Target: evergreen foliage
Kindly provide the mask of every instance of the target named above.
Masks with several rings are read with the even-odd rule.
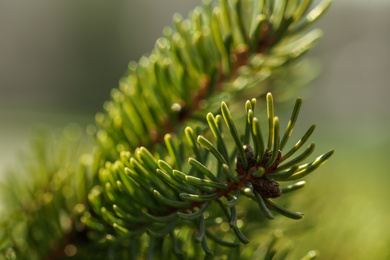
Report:
[[[319,30],[304,31],[329,8],[330,1],[324,0],[310,10],[311,0],[230,0],[213,1],[205,1],[191,12],[187,20],[175,14],[172,28],[166,28],[150,55],[142,57],[138,63],[131,62],[125,77],[121,79],[119,88],[112,91],[110,100],[104,104],[105,112],[96,116],[97,127],[88,126],[87,133],[94,137],[94,142],[87,142],[74,125],[65,129],[62,137],[45,132],[37,136],[22,170],[9,175],[3,183],[4,211],[1,218],[0,249],[3,254],[0,259],[210,259],[274,259],[275,255],[284,260],[288,252],[275,249],[275,242],[281,235],[277,231],[264,255],[258,256],[256,245],[247,245],[265,219],[254,220],[250,216],[249,204],[258,204],[257,214],[273,220],[276,213],[292,219],[302,219],[303,213],[287,210],[272,200],[306,186],[304,181],[294,182],[317,170],[334,152],[326,152],[310,163],[301,164],[314,150],[313,143],[297,156],[296,152],[302,148],[314,130],[315,125],[311,126],[298,142],[288,150],[286,145],[296,123],[302,100],[297,99],[285,131],[281,130],[279,119],[274,114],[274,101],[269,89],[276,93],[290,90],[276,88],[271,81],[282,73],[291,73],[293,63],[315,44],[322,34]],[[260,126],[262,105],[254,98],[243,104],[241,100],[249,95],[265,99],[267,131]],[[302,259],[313,259],[317,254],[312,250]],[[279,188],[279,182],[287,184]]]

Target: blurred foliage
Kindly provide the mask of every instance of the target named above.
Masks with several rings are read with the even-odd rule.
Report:
[[[33,259],[38,259],[54,248],[63,248],[67,242],[62,238],[81,229],[77,215],[77,211],[84,211],[87,193],[93,184],[93,172],[97,170],[91,168],[93,158],[91,152],[92,146],[90,140],[86,139],[81,128],[74,124],[70,124],[61,132],[55,132],[46,126],[37,127],[30,144],[30,148],[20,159],[20,164],[15,166],[13,170],[5,175],[1,183],[3,212],[7,217],[1,219],[0,247],[4,248],[11,244],[16,251]]]

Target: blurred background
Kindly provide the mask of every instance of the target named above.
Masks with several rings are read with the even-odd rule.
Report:
[[[313,121],[318,124],[313,140],[317,145],[317,155],[333,148],[337,151],[328,163],[307,179],[308,186],[294,197],[293,210],[304,211],[306,217],[300,222],[275,223],[275,228],[282,224],[287,228],[311,227],[299,235],[286,232],[295,243],[294,255],[301,256],[310,249],[318,249],[321,253],[321,259],[390,259],[390,192],[388,188],[390,179],[386,164],[389,154],[386,149],[390,144],[390,106],[389,102],[390,92],[390,0],[359,1],[346,0],[334,2],[330,10],[316,26],[325,30],[325,36],[309,55],[320,62],[322,73],[307,89],[301,90],[296,94],[305,98],[295,135],[297,139]],[[176,11],[186,16],[189,10],[199,4],[200,0],[120,0],[116,1],[88,0],[81,1],[3,0],[0,4],[0,177],[6,168],[17,162],[18,153],[27,147],[32,127],[39,123],[46,123],[59,128],[71,122],[86,125],[93,122],[95,113],[102,110],[102,103],[109,98],[110,89],[116,87],[130,60],[137,60],[152,49],[164,26],[171,25],[172,16]]]

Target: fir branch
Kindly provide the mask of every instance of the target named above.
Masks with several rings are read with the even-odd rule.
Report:
[[[256,160],[255,153],[250,147],[250,143],[257,143],[257,136],[251,133],[252,141],[244,145],[240,140],[240,136],[244,136],[246,132],[239,134],[226,104],[222,102],[222,111],[229,135],[224,137],[224,129],[213,122],[216,117],[208,113],[210,128],[220,145],[214,146],[211,141],[202,136],[197,137],[200,147],[193,149],[203,159],[207,150],[213,155],[216,164],[210,159],[202,163],[194,159],[190,159],[186,167],[184,157],[179,157],[172,149],[188,142],[190,146],[194,146],[192,138],[186,139],[172,139],[171,135],[165,138],[167,150],[164,155],[170,157],[172,165],[160,159],[158,163],[152,163],[156,167],[147,169],[147,161],[131,158],[126,159],[138,163],[114,163],[122,168],[113,168],[111,164],[106,164],[106,174],[99,179],[102,192],[91,201],[92,205],[108,205],[94,210],[104,225],[113,226],[117,236],[132,237],[134,233],[138,231],[142,234],[145,227],[150,230],[161,221],[178,225],[189,224],[199,228],[198,239],[202,244],[207,255],[211,253],[209,246],[205,243],[204,232],[208,232],[204,222],[206,212],[213,211],[210,207],[215,200],[221,206],[237,237],[243,243],[250,242],[237,227],[237,219],[236,204],[240,192],[256,201],[267,218],[274,219],[271,211],[275,211],[289,218],[296,219],[302,218],[303,214],[289,211],[269,199],[276,198],[282,195],[282,191],[291,192],[302,187],[302,182],[280,189],[277,181],[286,181],[298,179],[312,172],[325,162],[333,154],[333,150],[321,156],[312,163],[299,166],[297,164],[302,160],[300,156],[283,165],[283,170],[279,170],[279,165],[283,156],[280,150],[280,130],[278,118],[272,113],[268,113],[272,120],[268,120],[270,131],[273,137],[271,150],[266,149],[261,163]],[[131,222],[131,218],[122,219],[123,214],[138,218],[142,213],[130,209],[118,214],[110,209],[110,205],[116,204],[118,199],[133,203],[135,208],[142,207],[153,222],[140,224]],[[120,190],[116,184],[120,172],[125,172],[134,181],[128,184],[127,191]],[[142,192],[143,201],[133,199],[130,190],[136,190],[138,186],[146,186]],[[243,152],[238,152],[235,163],[222,154],[236,152],[240,146]],[[160,172],[156,176],[163,182],[159,184],[158,178],[154,181],[141,180],[140,176],[152,176],[154,172]],[[190,165],[199,178],[175,169],[180,166],[185,172]],[[269,92],[267,99],[269,111],[274,111],[272,97]],[[228,136],[234,141],[235,146],[231,147],[226,145]],[[288,136],[293,128],[289,122],[284,136]],[[108,187],[112,187],[118,195],[111,198]],[[144,173],[135,170],[136,164],[148,171]],[[292,120],[296,121],[298,110],[294,109]],[[222,168],[225,175],[216,176],[215,172],[220,172]],[[254,122],[249,120],[249,127],[253,130]],[[162,238],[171,231],[161,233]],[[192,132],[191,128],[186,128],[187,133]],[[157,159],[149,158],[149,161],[156,162]],[[147,233],[154,236],[155,232],[151,231]],[[181,190],[191,190],[190,194]],[[225,204],[220,202],[226,198]],[[90,224],[88,228],[95,229]],[[249,111],[248,104],[245,110]],[[210,164],[216,165],[210,168]],[[152,191],[152,196],[148,195]]]
[[[311,1],[280,1],[283,5],[272,5],[270,1],[224,1],[204,1],[203,6],[195,9],[186,20],[179,15],[174,15],[173,28],[164,29],[164,37],[158,40],[155,48],[149,57],[143,56],[138,64],[131,63],[126,77],[121,80],[120,87],[112,91],[112,99],[105,104],[106,114],[98,114],[96,118],[99,128],[96,137],[108,159],[113,161],[117,159],[121,151],[132,150],[141,145],[153,151],[154,145],[162,142],[165,134],[175,132],[199,110],[211,110],[215,104],[210,97],[216,96],[220,93],[229,93],[235,94],[258,84],[265,79],[275,70],[300,56],[312,47],[321,35],[318,31],[302,33],[303,29],[321,16],[328,7],[327,1],[322,1],[308,16],[315,19],[306,24],[305,12]]]
[[[274,211],[291,218],[300,219],[302,214],[289,211],[269,200],[303,187],[305,183],[299,182],[280,189],[278,182],[299,179],[319,168],[334,152],[328,152],[309,164],[297,165],[313,152],[314,145],[292,160],[284,162],[302,147],[314,130],[314,124],[290,151],[282,153],[294,126],[302,100],[297,101],[286,131],[281,140],[279,120],[274,117],[272,95],[267,95],[269,131],[268,144],[264,143],[258,119],[254,114],[256,100],[247,101],[245,107],[246,117],[245,124],[239,126],[225,103],[218,107],[221,101],[229,102],[245,90],[249,90],[308,51],[322,35],[318,29],[305,34],[304,29],[318,19],[329,7],[330,1],[323,0],[313,10],[307,11],[312,0],[274,1],[221,0],[216,2],[206,0],[201,7],[195,8],[187,20],[175,14],[173,29],[166,28],[151,54],[142,58],[138,63],[131,62],[126,76],[121,80],[119,88],[111,91],[111,100],[104,104],[105,113],[96,115],[97,130],[95,136],[98,149],[91,152],[90,145],[81,145],[90,152],[84,156],[66,135],[62,142],[39,143],[32,152],[34,164],[25,167],[28,182],[19,177],[6,180],[5,188],[12,182],[14,191],[9,192],[6,220],[0,219],[4,232],[0,237],[0,249],[10,255],[14,254],[20,259],[56,259],[68,257],[75,259],[124,259],[141,257],[152,259],[154,255],[163,254],[169,258],[176,256],[180,258],[197,259],[221,250],[217,245],[226,247],[226,253],[237,258],[239,241],[244,244],[249,242],[239,227],[237,208],[242,194],[256,201],[266,216],[272,219]],[[223,115],[208,114],[207,120],[216,144],[209,140],[208,132],[187,127],[184,135],[178,132],[191,119],[220,110]],[[223,213],[232,230],[233,241],[218,237],[209,230],[220,228],[216,220]],[[172,252],[164,250],[163,243],[171,246]],[[272,257],[274,252],[270,245],[267,257]],[[265,94],[265,90],[256,88],[258,95]],[[224,132],[223,119],[229,131]],[[215,209],[215,204],[219,205],[222,213]],[[195,158],[188,158],[191,149]],[[306,258],[313,258],[315,254],[309,253]]]

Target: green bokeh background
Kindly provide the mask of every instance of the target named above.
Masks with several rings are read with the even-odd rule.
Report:
[[[368,1],[338,0],[317,25],[325,31],[325,36],[309,55],[320,63],[322,74],[306,89],[298,91],[297,96],[304,96],[304,102],[293,138],[297,139],[312,122],[317,123],[317,128],[312,140],[316,142],[317,154],[325,152],[332,148],[336,150],[334,157],[307,179],[308,186],[292,197],[291,209],[305,212],[305,218],[298,222],[292,220],[270,223],[276,228],[286,229],[286,237],[295,241],[295,249],[292,258],[304,255],[309,249],[318,249],[321,253],[321,259],[390,259],[390,206],[389,173],[386,166],[388,157],[390,117],[389,91],[390,73],[390,2],[385,0]],[[93,122],[95,113],[102,110],[102,103],[109,98],[109,91],[115,87],[130,60],[137,60],[152,49],[164,26],[170,25],[173,12],[185,14],[200,2],[193,0],[169,0],[117,1],[89,0],[83,1],[3,0],[0,5],[0,175],[17,162],[18,153],[27,147],[31,130],[37,123],[46,123],[59,128],[73,121],[85,126]],[[293,232],[305,228],[305,232]]]

